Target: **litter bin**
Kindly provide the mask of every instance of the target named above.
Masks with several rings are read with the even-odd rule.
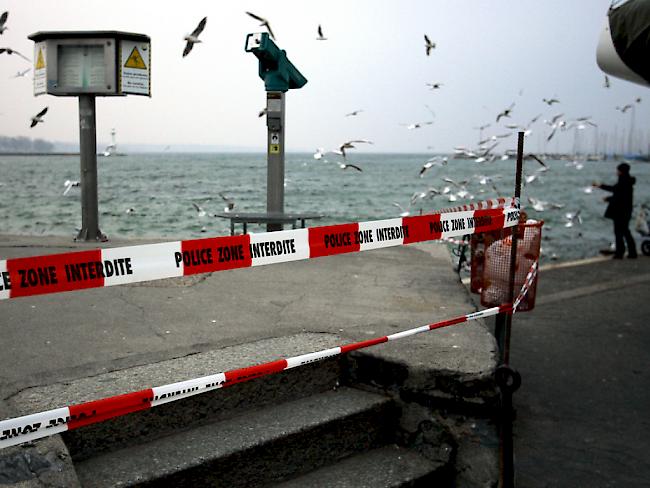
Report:
[[[483,287],[483,280],[485,256],[485,251],[486,247],[497,241],[502,239],[511,234],[511,228],[507,228],[475,234],[472,234],[470,241],[470,262],[471,266],[470,275],[470,291],[480,295]]]
[[[501,239],[492,239],[491,234],[486,234],[481,289],[481,304],[486,307],[492,307],[500,305],[508,301],[512,239],[512,232]],[[540,253],[542,221],[529,220],[524,223],[518,224],[517,229],[518,236],[514,288],[515,298],[523,285],[532,264],[539,259]],[[518,311],[529,311],[534,308],[537,282],[536,276],[527,294],[518,307]]]

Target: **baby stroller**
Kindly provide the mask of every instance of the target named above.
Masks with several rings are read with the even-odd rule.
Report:
[[[645,204],[642,205],[636,218],[635,225],[635,229],[641,236],[641,250],[644,255],[650,256],[650,221],[648,218],[648,208]]]

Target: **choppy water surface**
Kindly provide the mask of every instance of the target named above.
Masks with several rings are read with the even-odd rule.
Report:
[[[209,216],[199,217],[192,204],[199,204],[208,214],[223,211],[224,203],[219,196],[220,192],[234,199],[237,210],[247,212],[265,211],[266,197],[266,156],[262,154],[133,154],[125,157],[98,158],[100,228],[110,237],[163,237],[175,240],[229,234],[229,221]],[[396,201],[408,210],[411,194],[433,187],[441,190],[450,184],[442,181],[443,176],[457,181],[471,180],[466,189],[476,200],[495,197],[497,193],[488,185],[481,185],[476,175],[501,176],[495,183],[502,197],[512,195],[514,182],[514,160],[500,161],[484,165],[466,160],[449,160],[449,165],[429,170],[422,179],[418,177],[420,168],[430,155],[357,154],[351,159],[364,169],[362,173],[350,169],[343,171],[336,164],[313,160],[312,154],[288,154],[286,158],[285,211],[318,212],[328,215],[318,225],[397,217],[402,211],[392,204]],[[586,162],[581,171],[563,161],[546,161],[551,169],[523,189],[523,200],[531,217],[545,219],[543,248],[547,257],[554,253],[561,260],[593,256],[613,239],[612,223],[603,218],[605,192],[596,189],[589,195],[582,190],[595,180],[614,183],[617,161]],[[64,180],[79,180],[79,158],[74,156],[0,156],[0,234],[51,235],[75,235],[81,219],[79,188],[74,188],[63,197]],[[636,176],[635,203],[650,203],[650,163],[632,163],[632,174]],[[426,212],[470,201],[461,199],[453,203],[443,196],[419,201],[409,209],[413,213]],[[563,209],[538,212],[529,207],[527,197],[566,205]],[[565,228],[565,213],[581,210],[583,224]],[[540,167],[535,161],[525,161],[526,173],[530,175]],[[264,230],[253,226],[252,232]]]

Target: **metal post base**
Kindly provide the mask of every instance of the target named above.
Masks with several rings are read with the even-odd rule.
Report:
[[[95,232],[91,232],[87,229],[81,229],[77,235],[74,239],[74,241],[89,241],[104,242],[108,241],[108,237],[97,228]]]

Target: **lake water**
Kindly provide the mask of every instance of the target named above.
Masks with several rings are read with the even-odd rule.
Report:
[[[229,234],[229,221],[207,215],[200,218],[192,204],[200,205],[208,214],[224,211],[225,202],[217,195],[222,193],[235,200],[235,210],[246,212],[266,211],[266,154],[159,154],[136,154],[120,157],[98,158],[100,229],[110,237],[129,238],[155,237],[176,240]],[[409,208],[410,197],[431,187],[441,190],[448,185],[453,193],[458,189],[441,179],[447,177],[456,181],[469,180],[467,191],[477,200],[498,196],[490,185],[480,185],[478,175],[494,176],[501,197],[514,194],[514,159],[479,165],[472,160],[450,159],[446,166],[431,168],[421,179],[418,172],[430,155],[404,154],[367,154],[350,152],[349,160],[364,169],[361,173],[352,169],[343,170],[334,162],[317,161],[309,154],[286,154],[285,211],[318,212],[327,215],[316,225],[322,225],[398,217],[401,211],[394,202],[415,214],[469,202],[467,198],[450,203],[447,195],[421,200]],[[562,161],[548,160],[550,170],[523,188],[522,201],[530,217],[545,219],[543,249],[548,259],[554,253],[559,261],[593,256],[613,240],[612,222],[602,217],[606,205],[602,199],[607,193],[597,189],[588,194],[582,190],[596,180],[614,184],[617,161],[586,162],[581,170]],[[75,187],[64,197],[64,180],[79,180],[79,156],[0,156],[0,234],[45,235],[75,235],[81,223],[80,190]],[[635,204],[650,203],[650,163],[632,163],[632,174],[636,176]],[[529,207],[527,196],[564,205],[563,209],[538,212]],[[581,210],[582,224],[566,228],[565,213]],[[525,175],[531,175],[541,166],[533,161],[525,161]],[[250,232],[262,232],[264,227],[250,226]]]

